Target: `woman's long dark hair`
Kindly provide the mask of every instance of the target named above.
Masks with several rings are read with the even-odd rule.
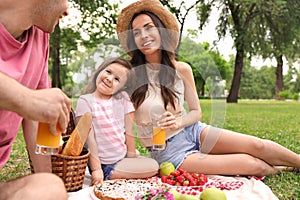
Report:
[[[152,13],[148,11],[143,11],[134,15],[130,23],[128,39],[127,45],[129,50],[132,57],[131,62],[134,68],[137,77],[134,81],[135,87],[131,86],[136,89],[131,93],[131,99],[136,109],[142,104],[146,97],[146,94],[148,90],[149,80],[147,75],[146,66],[146,61],[145,56],[137,47],[135,43],[134,38],[132,31],[132,22],[135,17],[141,14],[145,14],[149,16],[152,20],[159,31],[161,38],[161,49],[162,55],[160,65],[161,65],[159,73],[159,80],[161,91],[161,93],[164,103],[165,110],[169,103],[175,110],[176,91],[174,89],[175,76],[176,74],[175,67],[171,61],[171,59],[174,55],[174,52],[167,51],[166,49],[170,49],[168,45],[172,42],[168,34],[168,31],[165,26],[157,16]]]

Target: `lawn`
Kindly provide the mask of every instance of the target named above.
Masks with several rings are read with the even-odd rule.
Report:
[[[266,101],[240,100],[238,104],[225,104],[225,102],[221,100],[212,101],[208,100],[202,100],[200,101],[203,113],[202,121],[208,123],[221,127],[235,131],[256,136],[263,138],[272,140],[300,154],[300,125],[299,121],[300,111],[300,102]],[[300,199],[300,174],[292,173],[281,173],[277,175],[267,177],[263,180],[265,184],[269,186],[277,197],[281,200],[296,200]],[[0,172],[0,181],[6,180],[30,173],[30,169],[26,150],[24,146],[24,141],[22,135],[19,134],[16,141],[13,146],[13,150],[11,158],[4,168]],[[143,152],[143,148],[139,147],[139,150]]]

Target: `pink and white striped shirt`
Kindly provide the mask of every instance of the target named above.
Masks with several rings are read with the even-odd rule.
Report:
[[[121,98],[112,97],[107,100],[95,98],[92,94],[81,95],[77,102],[77,107],[75,112],[77,117],[82,115],[87,112],[91,112],[93,117],[92,125],[95,133],[95,139],[97,144],[98,150],[98,155],[100,160],[102,164],[112,164],[117,162],[126,156],[127,150],[125,143],[125,129],[124,127],[125,115],[135,110],[126,92],[122,92]]]

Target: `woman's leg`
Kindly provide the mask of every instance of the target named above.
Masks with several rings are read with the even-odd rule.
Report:
[[[157,174],[158,172],[159,166],[157,162],[153,159],[140,156],[142,157],[134,158],[125,158],[119,162],[117,164],[110,178],[110,179],[127,178],[125,179],[136,178],[145,178],[153,176]]]
[[[235,175],[250,175],[263,176],[277,173],[279,170],[275,166],[279,165],[299,167],[300,165],[300,156],[278,144],[267,140],[259,139],[259,138],[222,129],[212,127],[208,127],[202,131],[200,140],[202,153],[195,153],[188,156],[184,161],[180,167],[190,172],[198,172],[206,174]]]
[[[230,154],[216,155],[208,154],[194,153],[186,157],[186,158],[180,167],[185,170],[192,173],[196,172],[206,174],[230,175],[247,175],[264,176],[272,174],[277,174],[278,170],[259,159],[246,154]]]
[[[27,200],[39,199],[48,200],[67,200],[68,196],[64,185],[62,180],[57,176],[53,174],[49,173],[36,173],[6,182],[0,182],[0,192],[1,190],[0,200],[20,200],[18,199]]]
[[[246,154],[250,155],[255,158],[262,160],[272,166],[287,166],[300,168],[300,156],[286,148],[274,142],[269,140],[261,139],[257,137],[252,136],[222,129],[212,127],[208,127],[202,131],[200,140],[201,144],[201,150],[203,153],[216,154]]]

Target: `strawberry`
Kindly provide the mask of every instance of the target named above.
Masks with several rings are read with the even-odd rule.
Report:
[[[200,180],[200,179],[204,182],[206,183],[208,181],[207,177],[203,174],[199,174],[199,176],[198,180]]]
[[[179,168],[177,171],[181,172],[179,173],[182,174],[186,173],[186,171],[182,169]]]
[[[167,176],[167,180],[168,179],[174,180],[176,178],[174,176],[170,174],[170,175]]]
[[[181,175],[180,175],[176,177],[176,180],[181,183],[185,180],[185,177]]]
[[[161,179],[162,182],[165,183],[166,183],[167,177],[168,176],[162,176]]]
[[[181,174],[180,171],[176,170],[174,173],[174,174],[176,177],[180,175]]]
[[[180,182],[176,182],[175,185],[176,186],[181,186],[181,183]]]
[[[167,178],[166,183],[170,185],[175,185],[176,183],[176,181],[169,179],[168,180]]]
[[[198,179],[199,175],[198,173],[193,173],[191,174],[193,178]]]
[[[186,180],[184,181],[183,181],[182,185],[185,186],[189,186],[189,182],[190,181]]]
[[[197,183],[198,186],[201,186],[205,184],[207,182],[201,181],[203,180],[198,180]]]
[[[197,181],[196,180],[192,180],[189,182],[189,186],[197,186]]]
[[[190,181],[194,180],[194,179],[190,173],[186,173],[185,176],[186,179]]]

